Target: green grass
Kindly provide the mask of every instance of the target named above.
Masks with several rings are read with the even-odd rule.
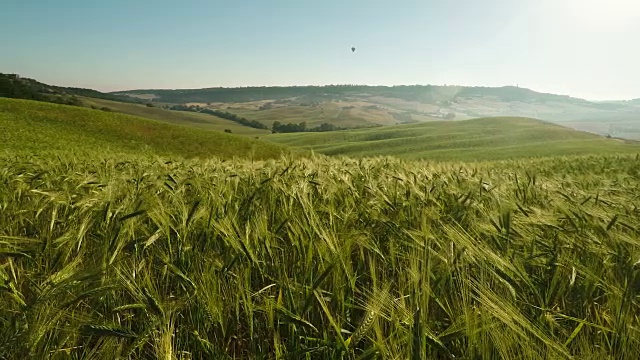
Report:
[[[640,243],[640,158],[631,156],[594,156],[477,164],[412,162],[386,158],[357,160],[318,158],[258,162],[242,161],[155,159],[139,156],[112,157],[98,151],[85,156],[0,156],[0,358],[69,359],[108,358],[189,359],[369,359],[612,359],[635,358],[640,351],[640,304],[638,300]]]
[[[202,129],[218,131],[222,132],[227,129],[231,130],[235,134],[257,136],[265,135],[271,132],[266,130],[257,129],[241,125],[235,122],[229,120],[206,114],[169,110],[155,107],[151,108],[143,104],[135,104],[90,98],[81,98],[82,102],[88,106],[94,106],[100,108],[107,107],[117,112],[174,124],[187,125]]]
[[[149,154],[205,158],[216,156],[223,158],[235,157],[261,159],[274,158],[291,151],[283,146],[235,135],[197,129],[191,127],[168,124],[157,121],[116,113],[70,106],[58,105],[32,101],[0,98],[0,153],[69,151],[75,153],[94,153],[98,151],[105,153],[145,153]]]
[[[524,118],[485,118],[463,121],[440,121],[421,124],[401,125],[369,129],[319,133],[271,134],[267,139],[274,142],[309,149],[329,155],[366,156],[391,155],[407,159],[468,160],[493,160],[570,155],[640,153],[639,143],[606,138],[596,135],[577,131],[541,121]]]
[[[640,155],[606,155],[638,148],[526,119],[491,119],[426,126],[399,126],[376,130],[289,136],[317,147],[330,134],[375,144],[440,134],[442,156],[449,143],[449,158],[466,159],[464,143],[503,159],[505,149],[520,157],[544,154],[541,146],[566,154],[580,154],[579,146],[601,154],[473,163],[376,158],[282,157],[283,147],[237,136],[162,123],[127,115],[31,101],[0,99],[0,268],[0,359],[30,358],[37,359],[136,358],[153,359],[572,359],[627,359],[640,354],[640,266]]]

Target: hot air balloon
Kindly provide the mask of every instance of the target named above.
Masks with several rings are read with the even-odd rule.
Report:
[[[352,52],[355,52],[356,48],[352,46],[351,48]]]

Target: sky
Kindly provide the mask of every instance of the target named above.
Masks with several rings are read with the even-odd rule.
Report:
[[[81,0],[2,0],[0,15],[0,73],[15,73],[54,85],[84,87],[107,91],[137,89],[346,84],[391,85],[445,85],[494,86],[516,85],[539,91],[573,96],[593,100],[640,99],[640,1],[636,0],[239,0],[115,0],[103,1]]]

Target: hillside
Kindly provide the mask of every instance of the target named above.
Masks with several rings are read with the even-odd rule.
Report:
[[[0,97],[23,99],[94,108],[99,109],[107,108],[112,111],[175,124],[187,125],[209,130],[220,131],[230,131],[234,133],[245,135],[258,135],[271,133],[267,130],[251,128],[223,118],[198,113],[188,112],[171,111],[155,104],[151,104],[149,100],[140,99],[128,96],[104,93],[90,89],[70,87],[63,87],[45,84],[29,78],[21,77],[15,74],[0,74]]]
[[[169,90],[161,89],[136,90],[113,92],[119,95],[126,95],[137,98],[153,98],[158,101],[177,103],[198,102],[222,102],[226,103],[289,99],[295,97],[303,97],[307,101],[318,101],[336,99],[350,96],[371,97],[376,96],[394,98],[410,101],[435,102],[448,101],[459,98],[482,96],[493,97],[506,101],[564,101],[569,103],[580,104],[587,103],[583,100],[572,98],[568,96],[540,93],[528,89],[508,86],[498,88],[484,87],[445,86],[426,85],[394,86],[328,85],[324,86],[259,87],[226,88],[184,89]]]
[[[273,106],[260,111],[259,106],[264,106],[263,103],[228,104],[227,111],[232,112],[248,119],[260,122],[271,127],[274,122],[298,124],[304,122],[310,127],[317,127],[324,123],[330,124],[345,128],[371,127],[375,126],[396,124],[398,120],[393,116],[394,112],[390,112],[377,106],[359,102],[339,101],[341,102],[333,102],[309,104],[292,102],[286,106]]]
[[[530,117],[558,123],[581,130],[631,139],[640,139],[640,103],[633,101],[592,102],[563,95],[549,94],[512,86],[493,88],[487,87],[440,86],[326,86],[219,88],[171,90],[136,90],[119,92],[115,94],[163,102],[178,103],[197,103],[216,108],[236,108],[248,119],[263,121],[268,125],[276,119],[281,122],[299,122],[303,113],[307,122],[319,122],[326,121],[337,126],[348,127],[382,125],[421,122],[441,119],[455,119],[459,120],[483,117],[508,116]],[[336,108],[348,110],[336,117]]]
[[[87,106],[91,106],[99,108],[107,107],[113,111],[169,123],[174,124],[186,125],[208,130],[221,131],[230,130],[235,134],[258,136],[263,135],[270,134],[270,131],[244,126],[232,121],[211,115],[199,113],[182,111],[175,111],[157,107],[151,107],[141,104],[134,104],[100,99],[80,97],[80,100]]]
[[[536,118],[584,131],[630,139],[640,139],[640,101],[620,101],[593,102],[562,95],[548,94],[511,86],[500,87],[426,86],[362,86],[342,85],[318,86],[220,88],[169,90],[137,90],[103,93],[96,90],[48,85],[35,80],[11,74],[0,74],[0,97],[20,98],[80,106],[109,107],[118,112],[218,131],[230,130],[235,133],[247,135],[261,135],[269,131],[247,127],[239,127],[237,122],[195,113],[162,112],[161,108],[177,105],[199,106],[203,109],[227,112],[269,128],[276,122],[283,124],[299,124],[304,122],[308,128],[324,125],[341,128],[357,128],[447,120],[461,120],[481,117],[512,116]],[[134,104],[153,104],[157,110],[148,110]]]
[[[332,154],[399,156],[372,159],[318,156],[300,157],[290,148],[245,137],[172,124],[109,111],[26,100],[0,99],[0,279],[0,358],[125,358],[262,359],[266,358],[371,359],[465,359],[623,359],[640,351],[639,307],[634,290],[640,280],[637,264],[640,230],[638,204],[639,146],[527,118],[489,118],[459,121],[444,121],[322,133],[273,134],[262,138]],[[415,161],[410,158],[458,160],[507,159],[480,163]],[[135,105],[121,110],[154,116],[166,114]]]
[[[484,118],[464,121],[441,121],[418,124],[390,126],[371,129],[354,130],[324,133],[273,134],[268,137],[268,141],[310,149],[328,155],[366,156],[390,155],[408,159],[473,160],[490,160],[550,156],[596,154],[640,153],[640,144],[614,139],[607,139],[601,136],[569,129],[553,124],[526,118]]]
[[[206,158],[215,156],[223,158],[241,157],[258,159],[277,158],[283,153],[291,153],[288,149],[282,146],[236,135],[196,129],[186,126],[174,125],[128,115],[79,107],[24,100],[0,98],[0,126],[3,130],[0,134],[0,152],[11,154],[24,152],[31,153],[44,153],[54,151],[66,151],[74,153],[91,152],[118,153],[140,153],[173,156]]]
[[[82,105],[77,97],[82,96],[115,101],[139,103],[143,101],[129,96],[123,96],[105,93],[91,89],[72,87],[64,87],[45,84],[32,79],[20,76],[16,74],[6,74],[0,73],[0,97],[17,98],[22,99],[42,101],[72,105]]]

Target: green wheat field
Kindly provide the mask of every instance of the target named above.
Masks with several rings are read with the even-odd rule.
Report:
[[[632,153],[568,156],[469,163],[452,161],[404,160],[394,157],[331,157],[284,150],[288,148],[227,134],[204,135],[173,125],[145,122],[134,117],[55,105],[3,100],[0,109],[0,123],[4,128],[0,150],[0,359],[532,359],[631,359],[640,353],[640,155]],[[143,146],[135,131],[165,135]],[[92,117],[98,126],[86,128],[75,120]],[[192,145],[179,146],[179,136],[192,136]],[[221,156],[211,156],[221,144],[227,144]],[[71,129],[86,136],[78,142]],[[124,122],[134,129],[122,133]],[[107,145],[122,151],[105,151]]]

